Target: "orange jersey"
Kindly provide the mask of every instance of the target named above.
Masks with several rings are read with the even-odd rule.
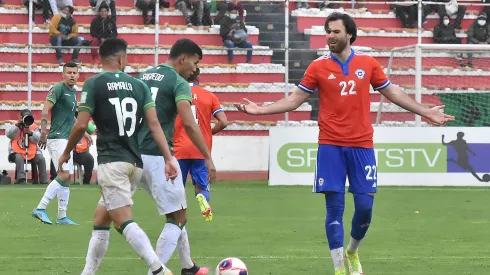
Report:
[[[347,61],[343,63],[330,53],[319,58],[311,63],[298,87],[305,92],[312,93],[318,88],[319,102],[319,113],[318,117],[319,131],[319,144],[328,144],[340,146],[354,147],[373,148],[373,129],[370,117],[370,86],[373,86],[374,90],[380,90],[388,87],[391,83],[387,78],[380,65],[372,56],[353,50]]]
[[[212,136],[211,119],[219,113],[223,111],[218,98],[212,93],[198,86],[191,86],[192,98],[192,106],[191,106],[196,122],[199,126],[209,150],[211,153],[212,145]],[[203,156],[197,148],[192,142],[186,133],[180,116],[177,116],[175,123],[174,142],[174,154],[177,159],[203,159]]]

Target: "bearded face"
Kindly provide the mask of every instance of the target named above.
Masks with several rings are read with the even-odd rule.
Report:
[[[350,42],[351,35],[346,32],[346,29],[341,20],[335,20],[337,21],[333,21],[329,22],[327,32],[327,40],[328,46],[330,51],[334,53],[340,53],[344,50],[348,43],[349,40]]]

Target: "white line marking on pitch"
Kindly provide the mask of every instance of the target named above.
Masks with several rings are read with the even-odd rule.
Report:
[[[387,186],[385,190],[383,187],[378,187],[379,191],[387,190],[408,191],[472,191],[470,192],[479,191],[490,191],[490,187],[469,187],[465,188],[451,187],[405,187]],[[4,187],[0,187],[0,191],[9,191],[42,190],[46,190],[45,186],[41,188],[39,187],[30,187],[32,188],[26,187],[27,188],[20,187],[12,188]],[[234,187],[227,187],[225,186],[220,188],[225,189],[241,190],[245,191],[255,190],[258,188]],[[81,191],[95,191],[99,192],[98,188],[89,188],[71,187],[72,190]],[[301,187],[310,188],[309,186],[289,186],[292,187]],[[287,188],[287,186],[281,186],[280,188]],[[270,187],[273,188],[277,188],[279,187]]]
[[[459,260],[482,259],[490,259],[490,256],[400,256],[398,257],[364,257],[365,260],[387,261],[392,260]],[[313,259],[330,259],[330,257],[308,256],[232,256],[245,260],[290,260]],[[33,256],[0,256],[0,259],[17,259],[24,260],[28,259],[47,260],[60,260],[85,259],[85,257],[73,256]],[[104,257],[104,260],[141,260],[141,258],[133,257]],[[219,260],[225,257],[211,256],[198,256],[192,258],[200,259]],[[173,257],[172,259],[178,259]]]

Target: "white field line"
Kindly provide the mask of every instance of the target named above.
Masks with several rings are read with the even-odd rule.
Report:
[[[490,259],[490,255],[486,256],[410,256],[388,257],[363,257],[364,260],[373,261],[381,261],[414,260],[473,260],[482,259],[480,260]],[[283,256],[263,255],[258,256],[232,256],[245,260],[292,260],[315,259],[331,259],[331,257],[311,256]],[[9,260],[15,259],[24,260],[85,260],[85,256],[41,256],[31,255],[29,256],[0,256],[0,259]],[[133,257],[104,257],[104,260],[113,260],[117,261],[126,260],[136,260],[141,261],[141,258]],[[213,256],[195,256],[194,259],[215,260],[220,260],[225,257]],[[173,257],[172,259],[178,259]]]
[[[442,187],[426,187],[422,186],[416,187],[408,187],[386,186],[379,186],[378,189],[395,189],[398,191],[472,191],[470,192],[479,191],[490,191],[490,187],[472,187],[464,188]],[[19,187],[12,188],[4,187],[0,187],[0,192],[14,191],[39,190],[45,190],[47,186],[45,187],[25,187],[27,188]],[[71,186],[70,189],[78,191],[94,191],[99,189],[93,188],[79,187]],[[254,190],[257,188],[237,187],[230,187],[224,186],[219,188],[227,189],[240,190],[246,191],[250,190]],[[297,185],[299,186],[274,186],[269,188],[299,188],[311,188],[311,186],[302,185],[304,186]]]

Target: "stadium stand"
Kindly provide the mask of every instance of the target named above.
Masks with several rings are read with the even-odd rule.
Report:
[[[168,48],[176,40],[183,37],[193,39],[204,48],[201,83],[206,88],[216,93],[221,100],[232,124],[224,131],[224,135],[266,135],[269,126],[283,123],[284,115],[274,115],[258,118],[236,112],[231,104],[245,97],[258,102],[267,103],[284,96],[285,66],[284,46],[285,26],[284,2],[270,1],[241,1],[245,11],[245,18],[250,40],[254,46],[252,63],[245,64],[246,50],[235,50],[235,64],[227,64],[227,58],[219,32],[219,25],[200,27],[188,27],[180,11],[175,8],[175,1],[171,0],[169,8],[160,9],[160,52],[159,62],[164,62],[169,52]],[[6,0],[6,4],[0,8],[0,124],[0,128],[11,120],[17,118],[18,110],[27,107],[27,60],[28,18],[26,8],[16,0]],[[389,48],[417,43],[417,29],[405,29],[387,4],[367,4],[363,9],[341,9],[355,18],[359,28],[358,38],[355,44],[356,48],[365,50],[377,58],[384,67],[388,66]],[[325,43],[324,18],[333,10],[328,8],[321,10],[314,5],[309,8],[296,9],[295,4],[291,2],[289,18],[289,87],[299,82],[308,64],[314,59],[326,52]],[[116,4],[119,37],[126,39],[130,45],[128,72],[134,75],[154,64],[155,27],[143,25],[141,12],[135,8],[133,0],[118,0]],[[60,80],[60,71],[47,37],[48,27],[41,16],[37,16],[33,29],[33,89],[32,96],[34,115],[38,117],[47,89],[52,83]],[[435,83],[453,83],[457,89],[469,88],[456,86],[457,80],[446,81],[455,77],[446,73],[460,66],[451,57],[427,54],[424,58],[424,68],[435,71],[430,77],[424,78],[424,88],[437,91],[448,87],[439,87]],[[80,25],[79,32],[82,37],[90,39],[89,30],[90,22],[96,14],[87,0],[74,0],[74,17]],[[398,62],[394,67],[397,73],[392,77],[393,81],[408,90],[413,89],[413,72],[414,56],[408,53],[404,57],[406,62]],[[311,124],[316,120],[317,101],[312,97],[311,101],[288,115],[291,125]],[[81,67],[79,90],[84,80],[99,70],[98,64],[93,64],[89,48],[80,50]],[[457,36],[466,44],[466,31],[483,8],[469,6]],[[402,111],[397,107],[387,104],[383,111],[393,113],[392,121],[383,121],[387,126],[413,119],[412,115]],[[432,31],[438,20],[438,14],[431,14],[424,26],[422,43],[432,43]],[[373,94],[371,108],[373,123],[379,106],[379,95]],[[462,70],[460,75],[467,75],[480,68],[489,69],[489,63],[475,63],[475,68]],[[69,60],[69,49],[63,51],[64,61]],[[211,2],[213,19],[216,15],[215,2]],[[437,96],[426,95],[433,98],[430,102],[438,102]],[[488,89],[483,83],[475,89]],[[475,80],[485,77],[476,75]]]

